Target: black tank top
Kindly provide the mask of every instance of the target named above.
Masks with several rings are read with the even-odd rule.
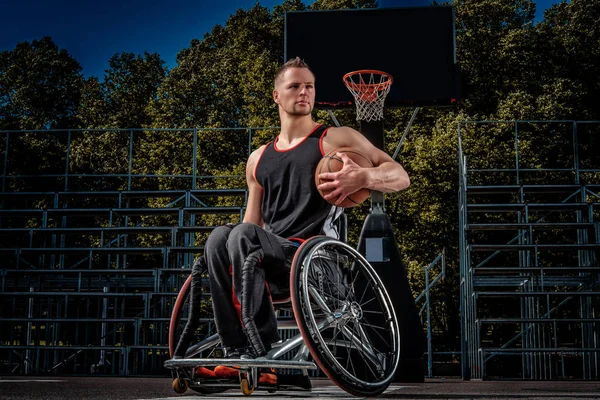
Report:
[[[277,139],[273,142],[268,143],[259,159],[254,172],[256,180],[265,189],[262,204],[262,213],[266,230],[285,238],[307,238],[321,234],[338,237],[337,232],[331,232],[336,215],[336,208],[323,199],[316,188],[314,177],[317,165],[323,156],[322,147],[322,139],[328,127],[320,124],[298,144],[288,150],[280,150],[276,148]]]

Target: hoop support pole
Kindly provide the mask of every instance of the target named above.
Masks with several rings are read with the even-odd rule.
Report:
[[[416,116],[420,109],[420,107],[416,107],[407,125],[395,151],[392,157],[393,160],[395,160],[405,139],[407,135],[410,130]]]
[[[333,121],[336,127],[340,127],[340,123],[339,122],[335,116],[335,115],[333,111],[334,110],[328,109],[328,113]]]

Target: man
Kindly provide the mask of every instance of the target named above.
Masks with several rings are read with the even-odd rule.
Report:
[[[208,271],[216,325],[227,358],[254,358],[265,354],[271,343],[279,340],[274,312],[265,282],[275,282],[285,285],[289,278],[289,268],[299,241],[321,234],[335,236],[333,221],[339,213],[327,200],[340,204],[346,197],[362,188],[386,192],[405,190],[410,183],[406,170],[388,155],[371,144],[362,134],[348,127],[326,127],[315,122],[312,118],[315,96],[315,78],[308,66],[297,57],[285,63],[277,72],[274,83],[273,98],[278,108],[281,124],[281,131],[274,141],[260,147],[249,156],[246,169],[248,192],[247,207],[242,224],[217,227],[210,235],[205,246],[205,254],[193,267],[191,301],[195,302],[199,294],[195,286],[205,265]],[[318,189],[331,191],[323,200],[314,183],[314,176],[317,165],[323,156],[340,147],[352,147],[370,159],[375,167],[361,168],[344,154],[338,153],[345,166],[338,172],[320,174],[322,182]],[[179,357],[184,355],[195,326],[195,318],[190,317],[174,356]],[[250,264],[252,273],[244,273]]]

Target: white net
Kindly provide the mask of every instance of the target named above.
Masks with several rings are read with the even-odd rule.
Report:
[[[383,119],[384,102],[393,81],[392,77],[385,72],[372,70],[366,70],[364,71],[358,71],[349,73],[344,76],[344,82],[346,86],[352,94],[356,103],[357,121],[378,121]]]

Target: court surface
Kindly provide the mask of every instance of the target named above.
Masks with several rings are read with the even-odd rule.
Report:
[[[272,394],[257,391],[249,397],[243,396],[240,391],[231,390],[221,394],[206,396],[190,391],[182,395],[175,394],[171,388],[171,379],[162,377],[121,378],[105,377],[22,377],[2,376],[0,380],[0,399],[6,400],[21,399],[47,400],[70,399],[132,399],[141,400],[212,399],[245,398],[256,400],[263,399],[359,399],[349,395],[326,379],[314,379],[312,392],[289,392],[279,391]],[[378,398],[387,399],[531,399],[537,400],[546,399],[600,399],[600,381],[463,381],[459,379],[426,379],[425,383],[394,383]]]

